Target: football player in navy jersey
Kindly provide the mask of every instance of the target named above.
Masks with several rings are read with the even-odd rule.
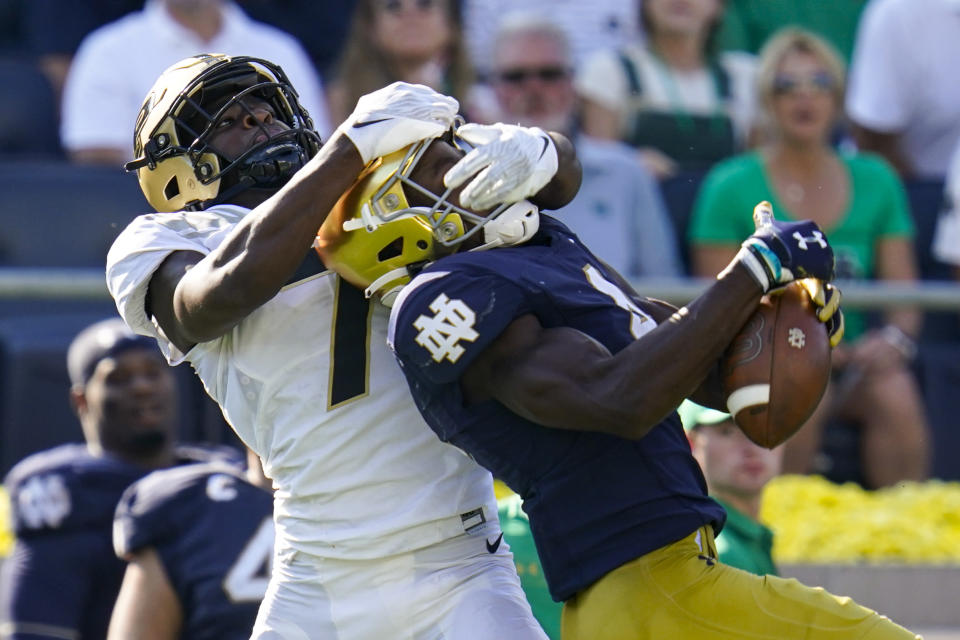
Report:
[[[343,208],[332,213],[343,231],[324,239],[329,261],[342,273],[371,278],[370,291],[397,279],[399,271],[379,275],[382,252],[363,255],[362,245],[378,250],[381,242],[442,245],[448,256],[406,270],[414,278],[393,298],[389,337],[420,411],[441,440],[457,445],[521,495],[552,597],[565,603],[561,630],[565,639],[909,638],[914,635],[867,608],[791,581],[755,576],[717,562],[713,535],[724,525],[725,511],[710,498],[675,409],[685,397],[722,407],[716,362],[767,291],[804,277],[835,342],[842,331],[837,290],[824,284],[833,276],[833,251],[814,222],[774,222],[765,207],[758,208],[758,227],[737,256],[702,295],[681,310],[638,295],[561,224],[525,202],[476,212],[460,205],[454,164],[483,165],[491,150],[459,145],[491,134],[486,126],[462,125],[452,141],[424,141],[389,156],[348,194]]]
[[[196,640],[245,640],[249,638],[269,580],[274,538],[271,492],[258,458],[248,450],[248,468],[245,474],[224,464],[199,464],[155,471],[126,489],[117,509],[114,526],[114,544],[118,556],[129,562],[110,624],[108,640],[173,640],[187,637]]]
[[[49,638],[104,639],[125,566],[115,555],[110,540],[114,511],[124,489],[149,471],[182,463],[220,458],[240,463],[239,455],[230,451],[176,445],[177,408],[175,376],[152,340],[134,334],[119,318],[100,321],[81,331],[69,346],[67,362],[71,384],[70,399],[81,423],[86,444],[68,444],[31,455],[14,466],[4,481],[10,495],[16,540],[12,555],[4,562],[0,590],[0,637],[11,640],[36,640]]]

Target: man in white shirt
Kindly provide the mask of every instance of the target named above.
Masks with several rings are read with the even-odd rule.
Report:
[[[853,126],[854,138],[861,149],[882,154],[904,177],[943,180],[952,151],[960,139],[960,84],[955,81],[957,62],[960,58],[960,0],[871,0],[862,15],[855,43],[846,98],[846,109]]]
[[[276,544],[273,573],[252,637],[362,640],[368,638],[443,638],[455,640],[545,639],[523,596],[510,554],[501,540],[491,477],[470,458],[436,438],[421,418],[386,343],[387,308],[367,298],[327,268],[311,248],[329,211],[374,159],[405,148],[418,139],[443,136],[455,121],[459,103],[422,86],[397,83],[364,97],[322,148],[295,100],[283,70],[263,60],[215,55],[184,60],[165,71],[148,96],[137,124],[133,163],[148,201],[161,213],[138,217],[119,235],[107,258],[107,284],[123,317],[138,333],[154,336],[171,363],[189,361],[243,442],[258,454],[275,487]],[[498,156],[467,172],[483,170],[461,193],[496,201],[529,198],[548,208],[565,205],[579,186],[579,167],[566,137],[513,127],[510,140],[490,135]]]
[[[61,142],[72,161],[79,162],[118,165],[130,159],[129,123],[134,122],[142,102],[153,81],[172,63],[192,55],[211,52],[262,57],[278,62],[296,85],[301,103],[311,115],[316,130],[325,137],[330,130],[320,78],[304,49],[294,37],[271,26],[253,21],[230,0],[147,0],[142,11],[129,14],[92,32],[83,40],[72,63],[65,85],[62,105]]]

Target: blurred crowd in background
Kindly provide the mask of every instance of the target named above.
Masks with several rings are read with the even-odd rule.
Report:
[[[458,98],[466,121],[518,123],[562,132],[575,141],[584,171],[583,187],[574,202],[555,213],[627,279],[713,277],[752,231],[752,205],[769,199],[778,218],[817,220],[836,250],[838,278],[843,281],[951,282],[960,259],[960,213],[951,206],[960,194],[960,85],[952,80],[960,57],[960,0],[593,0],[73,0],[0,0],[0,216],[0,267],[96,267],[123,224],[148,208],[121,165],[132,158],[131,133],[142,101],[159,72],[178,59],[201,52],[253,55],[280,63],[324,137],[351,111],[359,96],[398,80],[425,84]],[[960,381],[960,321],[956,313],[894,304],[888,308],[848,310],[846,338],[835,352],[833,378],[817,413],[782,452],[785,473],[814,473],[876,489],[911,480],[960,479],[952,398]],[[61,353],[81,322],[58,321],[59,304],[1,300],[2,379],[26,385],[0,396],[1,472],[40,446],[81,439],[69,412],[60,411],[64,425],[45,425],[33,441],[12,433],[31,421],[61,378],[32,383],[29,369],[37,354]],[[231,435],[199,393],[187,396],[183,436],[231,444]],[[85,319],[107,307],[68,305]],[[53,337],[44,348],[29,343],[44,328]],[[67,240],[46,243],[50,227]]]

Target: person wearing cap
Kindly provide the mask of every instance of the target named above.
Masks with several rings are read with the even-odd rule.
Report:
[[[218,459],[236,463],[240,457],[232,451],[176,445],[178,410],[176,381],[154,341],[131,332],[119,318],[99,321],[81,331],[70,344],[67,356],[71,403],[81,423],[85,444],[66,444],[30,455],[13,467],[4,481],[10,495],[16,541],[12,555],[4,562],[0,582],[0,636],[7,640],[58,638],[101,640],[107,636],[108,623],[123,575],[124,563],[114,555],[111,536],[114,511],[125,488],[149,471],[182,463]]]
[[[736,425],[729,414],[685,401],[679,411],[695,457],[702,468],[710,496],[722,505],[727,513],[726,525],[716,540],[719,559],[724,563],[760,575],[779,575],[772,557],[773,532],[758,520],[763,490],[769,481],[780,473],[783,454],[782,447],[767,449],[753,443]]]

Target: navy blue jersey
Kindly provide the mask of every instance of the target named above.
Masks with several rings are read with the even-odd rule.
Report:
[[[11,556],[5,560],[0,581],[0,624],[10,640],[28,640],[56,637],[102,640],[106,635],[110,615],[122,580],[124,565],[114,554],[112,542],[112,525],[115,509],[124,489],[148,472],[144,468],[107,456],[92,456],[85,445],[69,444],[31,455],[13,467],[4,481],[10,497],[16,543]],[[234,450],[189,446],[177,448],[177,458],[180,463],[195,462],[213,457],[240,461],[239,454]]]
[[[542,215],[540,231],[528,244],[518,247],[455,254],[429,266],[400,294],[391,319],[391,341],[421,412],[441,439],[461,448],[521,495],[551,594],[557,600],[567,599],[618,566],[683,537],[707,523],[719,531],[726,514],[707,494],[705,483],[675,411],[638,441],[597,432],[545,428],[517,415],[495,400],[465,406],[458,381],[465,369],[517,317],[533,313],[545,328],[571,327],[591,336],[615,354],[656,325],[616,283],[615,279],[563,224]]]
[[[271,493],[249,483],[237,472],[221,465],[202,464],[155,471],[126,489],[117,509],[114,533],[115,550],[121,557],[146,547],[154,547],[184,611],[180,638],[194,640],[245,640],[249,637],[269,579],[274,537]]]

